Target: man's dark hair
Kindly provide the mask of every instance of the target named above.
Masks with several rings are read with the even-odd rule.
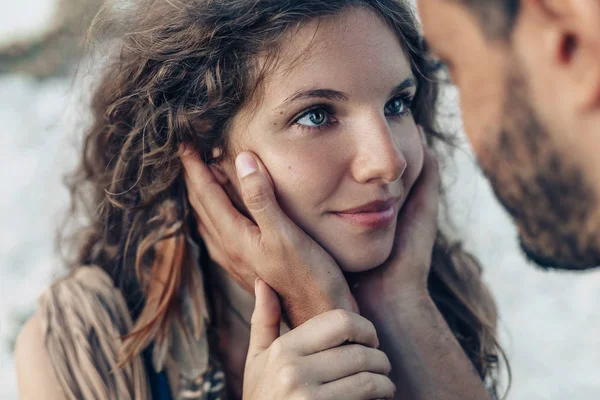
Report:
[[[480,21],[485,32],[492,37],[503,36],[508,36],[512,30],[518,14],[520,6],[520,0],[458,0],[473,11]]]

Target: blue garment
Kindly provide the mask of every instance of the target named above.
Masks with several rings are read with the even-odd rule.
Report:
[[[151,400],[173,400],[167,376],[164,370],[159,373],[154,370],[152,363],[152,345],[143,352],[143,357],[147,372],[151,391]]]

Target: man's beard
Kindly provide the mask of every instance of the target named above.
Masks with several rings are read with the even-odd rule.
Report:
[[[502,130],[493,146],[486,153],[489,159],[480,161],[485,174],[490,180],[497,197],[519,226],[521,247],[529,259],[545,269],[583,270],[600,265],[600,221],[594,221],[597,210],[597,200],[581,169],[553,142],[551,136],[537,118],[527,96],[526,81],[518,73],[510,80]]]

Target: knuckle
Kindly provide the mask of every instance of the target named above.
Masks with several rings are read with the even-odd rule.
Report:
[[[353,345],[351,346],[347,346],[350,353],[350,356],[354,364],[359,368],[363,369],[367,367],[369,361],[369,357],[367,351],[365,347],[358,345]]]
[[[277,373],[277,379],[279,383],[285,388],[291,390],[298,387],[302,382],[302,375],[300,369],[298,365],[294,363],[289,363],[282,366]]]
[[[332,316],[334,317],[339,328],[346,332],[353,330],[354,326],[354,319],[350,312],[342,309],[337,309],[332,311]]]
[[[357,386],[362,392],[366,394],[370,394],[376,392],[377,388],[377,383],[374,374],[366,372],[362,372],[356,375],[356,382],[355,382]]]
[[[286,351],[286,347],[283,343],[281,338],[278,338],[271,344],[270,349],[270,353],[273,357],[277,358],[281,358],[285,356]]]
[[[263,209],[268,204],[269,200],[269,193],[261,187],[257,185],[249,185],[251,186],[242,188],[241,193],[245,204],[249,210],[254,211],[259,211]]]

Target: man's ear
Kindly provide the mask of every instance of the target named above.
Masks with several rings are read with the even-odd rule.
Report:
[[[560,90],[569,90],[569,97],[577,100],[575,106],[582,110],[600,107],[600,2],[596,0],[522,0],[518,24],[524,24],[529,26],[529,31],[537,36],[538,42],[529,45],[541,47],[536,51],[532,49],[532,53],[542,57],[541,63],[548,63],[547,67],[554,69],[549,78],[554,81],[555,87]]]

